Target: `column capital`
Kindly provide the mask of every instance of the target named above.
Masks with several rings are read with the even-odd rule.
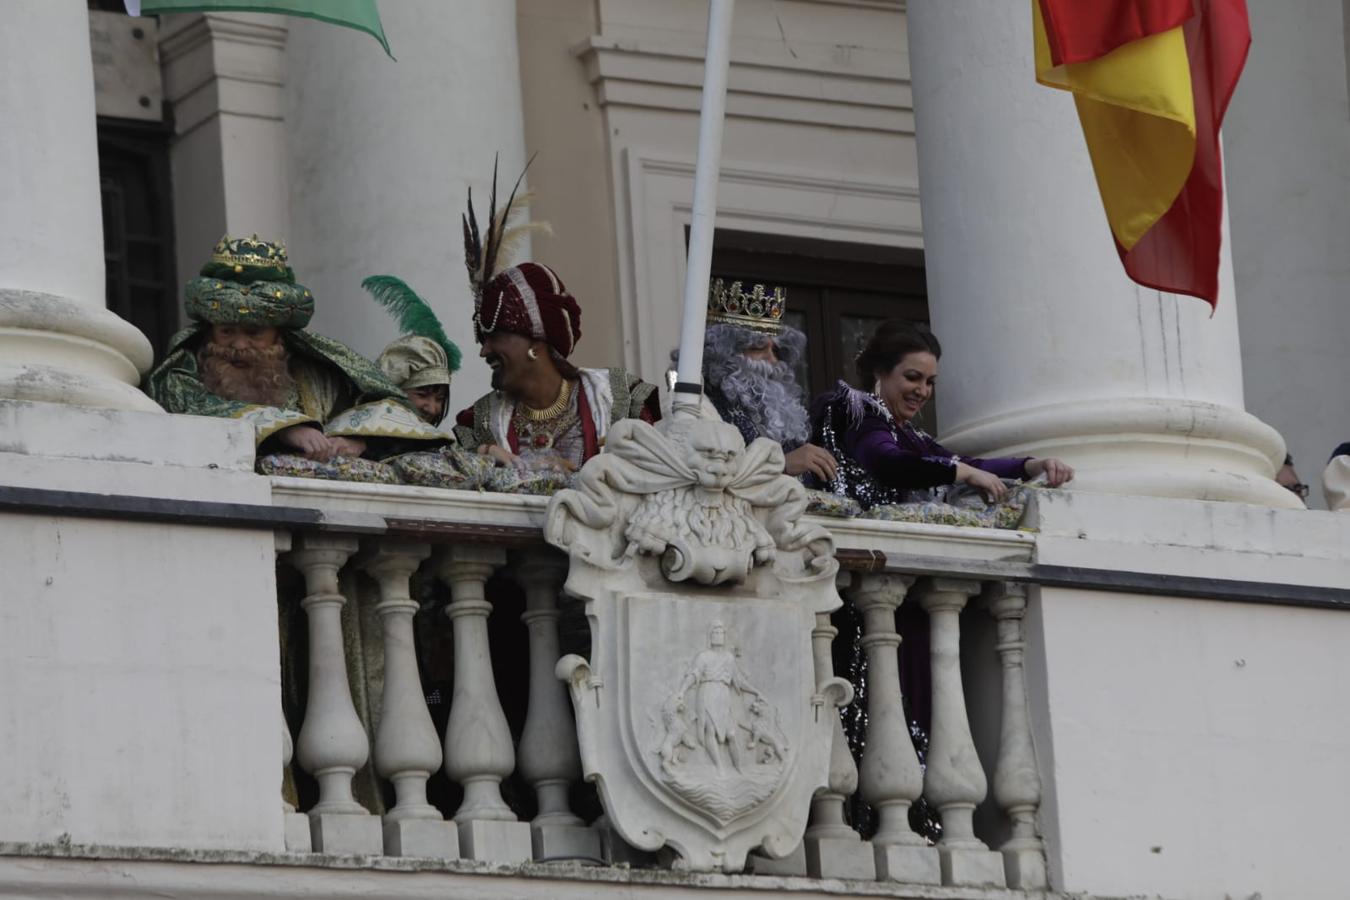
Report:
[[[429,544],[397,539],[376,539],[363,544],[354,561],[357,566],[377,579],[388,577],[405,579],[418,569],[423,561],[431,555],[431,548]]]
[[[473,581],[484,582],[498,569],[506,564],[507,558],[505,549],[498,546],[482,544],[458,544],[441,549],[432,556],[431,563],[438,575],[453,586],[455,582]]]
[[[993,582],[986,585],[983,594],[990,614],[997,620],[1012,618],[1021,618],[1025,613],[1027,602],[1028,588],[1025,584],[1005,582]]]
[[[297,536],[292,539],[291,549],[284,554],[285,561],[297,568],[330,566],[336,570],[346,564],[347,560],[359,550],[359,540],[353,536],[309,533]]]
[[[861,611],[876,606],[888,606],[898,609],[917,580],[911,575],[889,573],[873,574],[868,573],[857,576],[848,595]]]
[[[970,598],[980,593],[981,583],[971,579],[962,579],[942,577],[925,577],[916,582],[914,591],[921,606],[927,611],[951,609],[960,610],[966,605]]]

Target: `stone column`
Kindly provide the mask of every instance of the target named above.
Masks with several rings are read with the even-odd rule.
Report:
[[[442,749],[423,694],[414,638],[413,619],[419,605],[410,597],[409,580],[430,551],[429,545],[396,541],[382,541],[363,566],[379,583],[380,601],[375,609],[383,627],[384,673],[380,718],[375,740],[375,761],[378,774],[394,783],[397,804],[384,815],[384,848],[386,855],[449,858],[458,857],[457,831],[426,798],[426,780],[441,765]]]
[[[554,674],[560,654],[558,596],[567,573],[567,558],[549,549],[522,553],[513,572],[526,593],[526,611],[521,617],[529,632],[529,706],[519,746],[519,770],[536,791],[538,811],[531,823],[535,859],[601,858],[600,836],[569,809],[569,789],[582,775],[577,734],[566,686]]]
[[[974,835],[972,820],[974,809],[987,795],[987,782],[972,736],[965,702],[960,663],[960,612],[980,589],[979,582],[941,578],[922,579],[917,590],[920,603],[930,617],[930,650],[932,673],[932,721],[923,792],[937,809],[943,829],[939,845],[943,884],[960,886],[1005,885],[1003,860]]]
[[[1027,587],[1019,584],[999,583],[989,586],[986,592],[990,613],[997,622],[997,649],[1002,665],[1003,680],[1001,725],[999,751],[994,773],[994,797],[1011,822],[1012,835],[999,849],[1004,858],[1008,887],[1026,890],[1044,890],[1048,885],[1043,841],[1037,833],[1036,816],[1041,798],[1041,784],[1032,739],[1023,664],[1025,642],[1023,621],[1027,604]]]
[[[863,798],[875,809],[879,822],[873,839],[878,878],[908,883],[941,884],[941,868],[938,852],[909,827],[909,808],[922,794],[924,777],[913,743],[903,705],[897,655],[901,639],[896,629],[896,613],[914,579],[905,575],[864,575],[850,598],[863,616],[863,647],[867,655],[867,731],[861,771]]]
[[[290,239],[290,205],[286,111],[286,57],[289,16],[227,12],[163,16],[159,44],[166,99],[173,107],[175,139],[171,151],[178,274],[185,281],[199,270],[215,242],[225,233],[242,237],[254,232],[269,240]],[[297,260],[304,282],[304,258]]]
[[[48,0],[8,6],[0,36],[0,121],[5,123],[5,138],[0,141],[0,283],[0,399],[40,401],[116,409],[159,411],[159,407],[136,387],[152,362],[152,348],[142,332],[107,310],[93,78],[87,5],[76,0]]]
[[[803,842],[808,874],[815,878],[842,878],[872,880],[877,875],[871,846],[846,822],[844,805],[858,788],[858,771],[851,754],[838,710],[826,705],[822,709],[833,718],[833,725],[828,787],[816,794],[812,800],[810,818]],[[818,614],[812,633],[814,673],[818,685],[834,676],[832,643],[839,630],[832,625],[828,614]]]
[[[299,734],[298,749],[300,764],[318,780],[319,802],[309,811],[314,852],[334,854],[379,854],[383,847],[380,820],[370,815],[352,796],[352,777],[369,759],[369,741],[353,704],[347,674],[341,616],[346,599],[338,590],[338,572],[357,548],[357,539],[343,536],[305,535],[297,540],[299,547],[288,554],[288,561],[304,574],[307,593],[301,603],[308,620],[308,687],[305,717]]]
[[[1061,456],[1078,470],[1074,488],[1103,492],[1236,501],[1283,507],[1297,507],[1298,499],[1271,480],[1284,451],[1281,436],[1245,411],[1231,258],[1224,242],[1219,307],[1213,318],[1205,302],[1146,289],[1127,280],[1113,246],[1071,96],[1034,83],[1029,3],[914,1],[907,9],[926,263],[934,329],[944,345],[939,409],[944,443],[963,453]]]
[[[464,798],[454,817],[460,829],[460,851],[465,858],[505,863],[524,862],[532,858],[532,843],[529,825],[519,822],[500,794],[500,782],[514,770],[515,760],[510,730],[495,687],[487,625],[492,606],[485,598],[484,583],[506,560],[503,548],[479,545],[451,546],[434,560],[436,571],[451,589],[452,601],[446,609],[454,631],[454,685],[444,744],[445,773],[464,787]]]

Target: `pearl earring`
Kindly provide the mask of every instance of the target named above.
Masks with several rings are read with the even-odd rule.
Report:
[[[538,355],[536,351],[533,347],[527,348],[527,357],[533,361],[538,359]]]

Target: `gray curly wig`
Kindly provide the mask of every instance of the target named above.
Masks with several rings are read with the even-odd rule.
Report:
[[[794,366],[805,357],[806,335],[794,328],[785,325],[780,334],[773,336],[729,324],[713,324],[706,329],[703,365],[705,384],[723,395],[732,406],[740,409],[761,435],[782,443],[804,443],[810,438],[810,426],[803,388],[797,383]],[[773,363],[745,358],[744,351],[765,348],[772,341],[778,361]],[[678,363],[678,349],[671,353],[672,362]]]

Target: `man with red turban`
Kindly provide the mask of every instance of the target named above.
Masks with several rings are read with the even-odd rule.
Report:
[[[492,369],[492,391],[458,414],[455,432],[463,446],[511,463],[520,458],[573,470],[600,451],[612,422],[625,418],[639,418],[654,423],[660,416],[657,388],[618,368],[582,369],[567,361],[581,335],[579,306],[552,268],[540,264],[522,263],[497,272],[476,293],[474,323],[481,356]]]

